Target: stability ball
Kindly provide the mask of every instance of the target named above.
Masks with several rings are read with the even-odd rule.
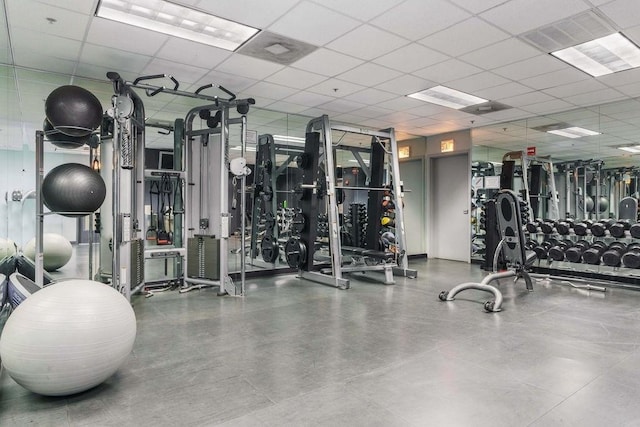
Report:
[[[0,337],[0,356],[8,374],[19,384],[32,392],[49,396],[63,396],[85,391],[103,382],[118,370],[132,350],[136,334],[136,319],[133,309],[125,297],[109,286],[98,282],[76,279],[52,284],[33,294],[17,307],[8,319]]]
[[[2,259],[9,256],[13,256],[16,252],[16,246],[14,242],[12,241],[13,240],[0,238],[0,259]]]
[[[54,271],[62,267],[68,263],[72,255],[72,245],[64,236],[54,233],[43,233],[43,265],[45,270],[50,271]],[[36,241],[33,237],[23,248],[23,252],[25,256],[35,262],[36,245]]]
[[[96,210],[102,205],[106,195],[106,186],[100,174],[85,165],[74,163],[68,163],[56,167],[47,174],[42,183],[42,194],[44,204],[52,211],[68,217],[80,217]]]
[[[103,113],[101,104],[98,98],[89,91],[78,86],[66,85],[57,88],[50,93],[45,102],[45,113],[48,120],[55,129],[67,135],[79,137],[88,135],[99,127],[101,123]]]
[[[44,119],[43,128],[45,135],[46,139],[54,145],[60,148],[68,149],[72,149],[79,148],[86,144],[90,141],[90,135],[82,136],[79,137],[67,135],[54,129],[50,122],[46,118]]]
[[[601,196],[598,201],[598,207],[599,213],[603,213],[609,210],[609,203],[608,199],[605,196]]]

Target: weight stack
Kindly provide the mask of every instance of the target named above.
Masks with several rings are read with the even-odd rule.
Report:
[[[187,240],[187,275],[192,278],[214,280],[220,280],[219,258],[220,254],[220,240],[208,235],[197,235]]]
[[[132,289],[137,286],[144,282],[144,247],[141,239],[135,239],[130,242],[131,246],[130,257],[130,281]]]

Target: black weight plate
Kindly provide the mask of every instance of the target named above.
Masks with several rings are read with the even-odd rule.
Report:
[[[292,237],[287,242],[285,246],[285,255],[288,265],[292,268],[303,268],[306,263],[307,248],[305,243],[298,238]]]
[[[269,211],[265,213],[265,224],[268,231],[273,231],[274,228],[276,224],[276,219],[273,213]]]
[[[267,235],[262,239],[261,246],[261,254],[264,261],[268,263],[274,263],[278,257],[279,253],[279,248],[276,240],[271,235]]]
[[[307,221],[306,222],[306,217],[303,213],[299,212],[300,213],[296,213],[292,220],[292,228],[295,233],[298,234],[302,233],[305,228]]]
[[[263,200],[267,202],[272,200],[273,196],[273,191],[271,187],[271,186],[266,185],[268,186],[264,186],[264,187],[261,193],[260,193],[263,199]]]
[[[296,163],[298,167],[302,169],[306,169],[310,166],[311,162],[311,156],[307,153],[302,153],[296,157]]]
[[[343,190],[344,189],[336,189],[335,192],[336,198],[336,202],[337,204],[341,204],[344,202],[345,198],[345,194]]]

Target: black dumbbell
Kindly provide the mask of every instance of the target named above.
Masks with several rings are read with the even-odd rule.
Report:
[[[552,234],[554,231],[555,222],[553,220],[545,219],[544,221],[540,223],[540,227],[541,231],[545,234]]]
[[[525,227],[528,233],[538,233],[539,231],[540,224],[542,221],[541,219],[537,219],[527,223]]]
[[[629,231],[631,235],[631,237],[636,238],[640,238],[640,223],[635,223],[630,225]]]
[[[568,248],[565,252],[565,256],[566,260],[573,263],[577,263],[581,262],[583,252],[589,248],[590,244],[585,240],[578,240],[572,247]]]
[[[622,263],[625,267],[629,268],[633,268],[635,269],[640,268],[640,244],[636,243],[632,243],[627,246],[627,250],[622,256]]]
[[[592,234],[597,237],[601,237],[605,236],[606,232],[616,221],[612,219],[602,219],[592,225],[591,230]]]
[[[621,259],[623,255],[626,251],[626,244],[621,242],[613,242],[602,255],[602,263],[607,266],[616,267],[620,265]]]
[[[535,252],[538,259],[547,259],[549,249],[552,247],[552,242],[548,241],[544,241],[534,248],[533,249],[534,253]]]
[[[607,246],[604,242],[600,241],[596,241],[587,249],[583,252],[582,257],[583,261],[588,264],[595,265],[599,264],[601,256],[607,248]]]
[[[630,229],[631,223],[627,220],[618,220],[617,222],[613,224],[609,227],[609,231],[612,237],[621,238],[625,237],[626,231]]]
[[[524,245],[526,250],[533,250],[538,246],[538,242],[530,239]]]
[[[575,222],[573,228],[576,235],[581,236],[586,236],[594,223],[590,220],[584,220],[579,222]]]
[[[555,227],[559,235],[570,235],[570,230],[574,227],[574,223],[573,219],[569,218],[562,220],[556,222]]]
[[[570,248],[574,244],[568,240],[564,240],[558,242],[554,245],[548,250],[548,257],[554,261],[564,261],[565,257],[565,251]]]

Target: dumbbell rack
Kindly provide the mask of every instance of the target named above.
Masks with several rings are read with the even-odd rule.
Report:
[[[545,227],[540,227],[534,233],[530,222],[527,227],[528,248],[538,252],[538,260],[534,266],[534,272],[557,276],[585,278],[593,280],[616,283],[622,286],[640,288],[640,234],[634,232],[634,236],[628,231],[634,224],[603,220],[590,224],[578,221],[573,224],[567,220],[548,222]],[[627,252],[629,253],[624,263],[619,263]],[[538,245],[533,247],[535,241]]]

